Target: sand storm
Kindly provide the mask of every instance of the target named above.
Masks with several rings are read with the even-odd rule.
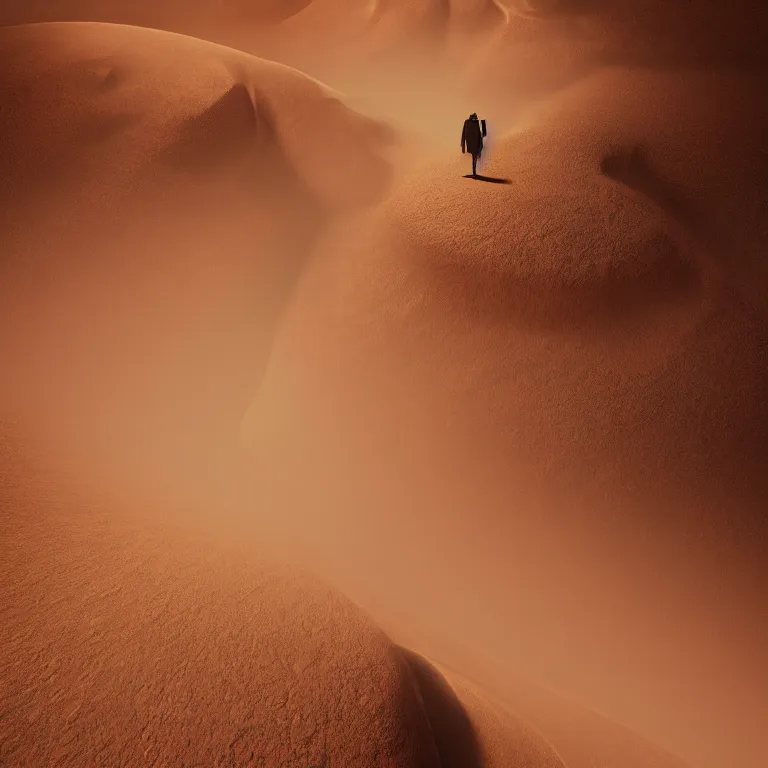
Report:
[[[600,766],[643,768],[761,766],[766,758],[765,551],[768,307],[766,296],[765,24],[757,7],[703,0],[680,12],[650,0],[604,3],[443,0],[416,2],[190,3],[187,7],[74,1],[55,5],[8,3],[0,13],[0,262],[2,441],[0,763],[11,765]],[[481,173],[504,184],[473,180],[458,145],[462,122],[471,111],[489,120]]]

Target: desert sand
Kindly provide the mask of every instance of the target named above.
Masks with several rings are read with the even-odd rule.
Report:
[[[758,5],[701,0],[678,7],[650,0],[617,3],[471,0],[197,2],[184,5],[73,2],[5,4],[0,12],[0,426],[1,430],[0,765],[521,766],[556,768],[759,768],[765,763],[768,674],[766,519],[768,348],[766,25]],[[471,110],[488,119],[489,133],[477,180],[458,146],[462,122]]]
[[[616,725],[598,722],[569,701],[564,706],[545,691],[514,684],[515,710],[506,706],[458,674],[392,642],[359,607],[313,576],[275,561],[273,550],[254,542],[212,541],[207,531],[166,525],[82,492],[67,476],[39,470],[44,459],[18,441],[18,425],[4,423],[2,453],[5,480],[0,491],[4,522],[0,560],[3,652],[0,735],[3,765],[54,765],[394,766],[496,768],[513,765],[547,768],[593,765],[680,768],[683,764],[630,734],[615,735]],[[539,715],[543,695],[546,732],[532,724]]]

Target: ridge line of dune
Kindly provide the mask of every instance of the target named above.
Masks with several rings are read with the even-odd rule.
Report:
[[[523,724],[532,732],[539,736],[542,740],[552,751],[564,768],[570,768],[569,764],[549,737],[528,717],[521,713],[504,700],[504,697],[484,690],[482,685],[471,676],[460,672],[453,667],[442,662],[438,659],[430,656],[422,656],[437,669],[445,674],[446,678],[453,687],[455,678],[462,681],[478,691],[482,691],[483,698],[500,709],[510,717],[516,719]],[[550,690],[539,685],[542,690]]]

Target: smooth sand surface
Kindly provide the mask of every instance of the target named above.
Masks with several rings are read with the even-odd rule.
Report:
[[[78,2],[6,4],[0,12],[0,408],[2,419],[0,764],[93,765],[500,766],[566,768],[763,768],[768,714],[766,526],[768,317],[765,21],[756,3],[719,3],[431,0],[155,4]],[[477,180],[457,147],[462,122],[471,110],[488,119],[489,135]],[[320,573],[333,589],[301,573]]]

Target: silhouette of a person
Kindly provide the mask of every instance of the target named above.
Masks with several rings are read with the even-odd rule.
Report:
[[[469,151],[472,156],[472,175],[477,176],[477,162],[481,155],[483,147],[483,137],[480,122],[476,113],[472,113],[464,122],[461,139],[461,146],[463,154]]]

